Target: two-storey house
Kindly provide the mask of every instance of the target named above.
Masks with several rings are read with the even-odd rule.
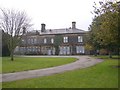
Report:
[[[76,22],[72,22],[72,27],[68,28],[56,29],[46,29],[45,26],[46,26],[45,24],[41,24],[41,30],[39,30],[28,32],[25,34],[24,34],[22,39],[20,45],[16,47],[15,52],[17,54],[26,54],[43,55],[56,55],[54,54],[61,55],[72,55],[85,54],[84,39],[84,37],[86,33],[86,31],[79,29],[76,28]]]

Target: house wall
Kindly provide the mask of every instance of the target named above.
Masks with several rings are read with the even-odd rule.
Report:
[[[19,48],[15,53],[22,54],[30,54],[45,55],[55,55],[56,49],[55,45],[56,35],[27,35],[29,36],[24,36],[21,41],[19,46],[16,47]],[[81,54],[85,54],[84,41],[84,33],[79,33],[77,34],[62,34],[58,35],[61,36],[62,41],[59,45],[58,48],[59,46],[59,54],[62,55],[72,55]],[[82,36],[83,42],[78,42],[78,36]],[[68,42],[64,42],[64,37],[68,37]],[[52,38],[54,42],[52,44],[51,40]],[[44,39],[46,39],[46,43],[45,44]],[[59,42],[58,40],[57,42]]]

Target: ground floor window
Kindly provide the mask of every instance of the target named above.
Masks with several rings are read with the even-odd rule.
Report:
[[[18,51],[19,49],[19,51],[15,52],[18,53],[19,52],[20,54],[24,54],[25,52],[25,47],[19,47]]]
[[[20,47],[20,51],[22,52],[25,52],[25,47]]]
[[[41,53],[47,55],[55,55],[55,48],[53,47],[48,46],[45,46],[41,47]]]
[[[70,47],[68,46],[61,46],[60,49],[60,54],[65,54],[63,55],[70,54]]]
[[[15,50],[13,51],[15,52],[19,52],[19,46],[16,46]]]
[[[55,53],[55,48],[53,47],[48,47],[47,50],[47,54],[50,55],[54,55]]]
[[[14,53],[18,53],[17,52],[21,54],[25,54],[27,53],[30,54],[28,53],[33,54],[41,54],[39,53],[46,55],[55,55],[56,50],[55,47],[49,46],[41,46],[43,47],[37,46],[31,46],[29,47],[16,47],[15,51],[14,52]],[[69,46],[59,46],[59,54],[62,55],[78,54],[84,54],[85,52],[84,46],[71,46],[73,47]]]
[[[82,53],[84,53],[84,46],[76,46],[76,52],[77,54]]]
[[[29,53],[35,53],[40,52],[40,47],[34,46],[32,47],[24,47],[26,48],[25,51]]]

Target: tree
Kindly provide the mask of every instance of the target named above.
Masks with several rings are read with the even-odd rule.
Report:
[[[91,52],[93,49],[92,45],[91,45],[87,43],[85,45],[85,49],[87,52],[87,54],[91,54]]]
[[[94,49],[92,44],[90,43],[92,43],[90,39],[91,39],[88,31],[84,36],[85,49],[87,54],[91,54],[91,50],[92,52],[93,50]]]
[[[118,21],[118,42],[120,42],[120,1],[116,3],[118,3],[118,13],[119,11],[118,16],[119,14]],[[118,43],[118,48],[119,46],[118,50],[118,54],[120,57],[120,43]]]
[[[60,35],[55,35],[55,40],[54,38],[55,42],[54,44],[55,48],[55,54],[58,55],[60,50],[59,51],[59,47],[62,42],[62,36]]]
[[[0,9],[1,10],[0,19],[0,29],[4,31],[5,33],[9,34],[9,37],[5,40],[8,46],[10,53],[11,58],[12,62],[14,60],[13,56],[15,47],[16,47],[20,40],[21,40],[23,33],[24,32],[30,27],[31,27],[30,20],[27,16],[25,12],[23,11],[19,11],[15,10],[11,9],[13,10],[7,9]]]
[[[95,3],[94,10],[95,18],[94,18],[92,23],[90,27],[89,26],[90,32],[90,36],[93,43],[93,45],[95,45],[99,47],[100,49],[100,47],[105,48],[109,50],[109,54],[111,58],[112,57],[111,54],[112,51],[118,48],[118,19],[120,16],[118,14],[118,3],[116,2],[109,2],[111,1],[105,2],[106,3],[100,1],[100,3],[99,1],[100,7],[97,7]]]
[[[10,55],[10,51],[9,51],[7,43],[5,41],[9,36],[9,34],[6,34],[2,29],[2,51],[1,49],[2,53],[2,56],[9,56]]]

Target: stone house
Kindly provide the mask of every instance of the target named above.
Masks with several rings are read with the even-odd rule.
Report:
[[[26,55],[24,54],[37,55],[57,55],[55,54],[60,55],[72,55],[85,54],[85,49],[84,45],[85,45],[84,41],[84,37],[86,33],[86,31],[79,29],[76,28],[76,22],[72,22],[72,27],[68,28],[56,29],[46,29],[45,26],[46,26],[45,24],[41,24],[41,30],[39,30],[28,32],[24,34],[20,43],[16,48],[15,50],[15,54],[19,54]]]

